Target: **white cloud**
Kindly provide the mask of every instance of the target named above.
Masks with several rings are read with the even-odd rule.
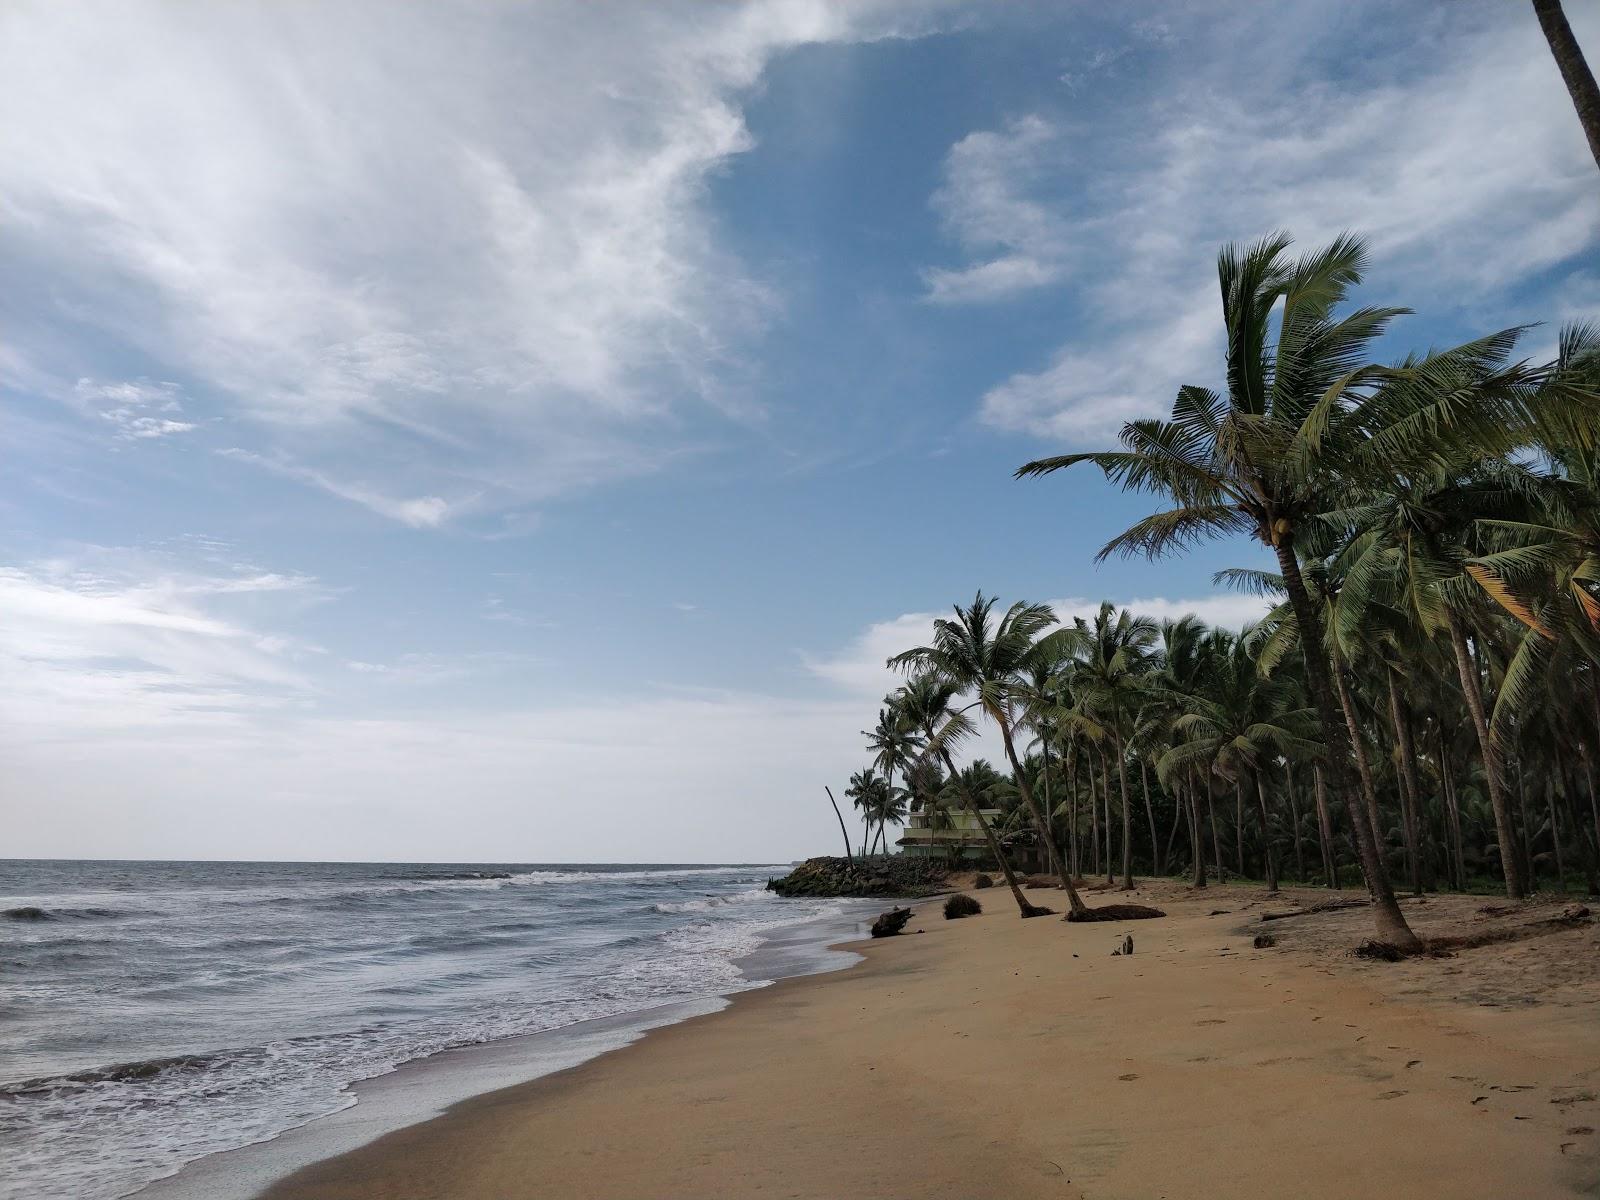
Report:
[[[277,474],[302,481],[340,498],[360,505],[380,515],[418,529],[438,528],[451,517],[471,508],[478,497],[473,496],[452,502],[438,496],[398,498],[385,495],[363,484],[336,479],[322,471],[281,460],[270,459],[238,447],[231,447],[216,451],[221,456],[256,465]]]
[[[445,522],[452,492],[481,493],[483,510],[502,509],[656,466],[691,442],[681,419],[699,409],[747,417],[752,409],[726,376],[777,300],[719,247],[706,207],[707,180],[752,144],[739,105],[773,56],[803,44],[883,37],[910,28],[919,4],[762,0],[728,6],[663,2],[618,13],[588,3],[263,5],[65,4],[21,0],[0,8],[0,101],[12,118],[0,125],[0,256],[14,281],[30,270],[47,278],[52,307],[28,316],[48,353],[35,365],[60,375],[79,347],[61,342],[58,315],[180,375],[226,418],[246,418],[252,451],[303,468],[295,477],[419,528]],[[129,414],[125,435],[149,439],[186,431],[177,417]],[[358,460],[373,483],[359,488],[336,485]]]
[[[191,431],[196,427],[194,423],[176,419],[182,411],[180,399],[182,389],[176,383],[142,380],[105,383],[81,377],[74,386],[73,393],[76,401],[116,427],[120,440],[142,440],[157,439]]]
[[[1004,130],[974,132],[952,146],[946,158],[943,183],[931,200],[949,234],[972,255],[994,255],[961,269],[930,268],[922,273],[928,299],[936,303],[988,302],[1057,282],[1066,274],[1069,245],[1067,223],[1045,203],[1032,196],[1042,178],[1053,178],[1063,146],[1055,127],[1035,114],[1012,121]]]
[[[236,723],[249,713],[280,707],[312,692],[312,685],[295,661],[315,650],[292,638],[255,629],[226,612],[222,606],[272,594],[311,594],[316,582],[305,576],[245,572],[217,575],[173,572],[127,552],[103,552],[74,561],[56,560],[0,569],[0,608],[7,616],[0,628],[0,716],[12,740],[50,743],[118,730]]]
[[[1150,74],[1168,83],[1124,108],[1121,120],[1033,150],[1050,163],[1067,154],[1097,162],[1095,186],[1074,191],[1043,180],[995,207],[991,241],[1006,244],[1005,212],[1014,212],[1012,241],[1026,242],[1042,222],[1057,224],[1052,243],[1074,247],[1073,278],[1085,280],[1074,305],[1083,316],[1046,366],[1014,374],[985,393],[979,414],[988,425],[1075,444],[1106,442],[1128,417],[1163,413],[1180,382],[1212,383],[1220,372],[1221,332],[1213,263],[1217,246],[1287,227],[1306,248],[1349,228],[1367,235],[1373,248],[1375,281],[1361,293],[1365,302],[1409,304],[1428,313],[1468,311],[1474,326],[1520,323],[1528,314],[1505,306],[1511,288],[1559,264],[1592,255],[1600,233],[1594,202],[1593,164],[1536,24],[1519,11],[1489,9],[1490,28],[1463,21],[1430,38],[1424,64],[1380,85],[1326,78],[1305,48],[1322,44],[1318,9],[1293,10],[1288,28],[1263,28],[1245,7],[1210,33],[1233,48],[1214,60],[1229,73],[1225,84],[1200,67]],[[1249,85],[1251,53],[1274,59]],[[1026,163],[1012,165],[1004,178],[1027,180]],[[1197,64],[1213,56],[1184,38]]]

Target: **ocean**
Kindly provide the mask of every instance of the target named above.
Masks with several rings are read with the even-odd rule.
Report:
[[[761,986],[738,962],[780,931],[848,912],[850,901],[780,899],[763,888],[784,866],[45,862],[0,860],[0,1196],[8,1200],[105,1200],[128,1195],[206,1155],[256,1143],[357,1103],[352,1085],[431,1054]]]

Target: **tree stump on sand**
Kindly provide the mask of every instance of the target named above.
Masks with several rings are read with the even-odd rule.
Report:
[[[1142,905],[1125,903],[1105,905],[1086,909],[1080,912],[1070,912],[1065,919],[1070,922],[1089,922],[1151,919],[1164,917],[1168,915],[1162,910]]]
[[[870,935],[874,938],[881,938],[900,934],[912,915],[911,908],[897,908],[881,914],[875,920],[870,928]]]
[[[1121,943],[1112,952],[1112,956],[1132,956],[1134,952],[1134,944],[1131,935],[1126,935]]]

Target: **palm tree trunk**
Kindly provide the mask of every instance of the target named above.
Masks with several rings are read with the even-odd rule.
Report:
[[[1396,671],[1386,668],[1390,714],[1395,732],[1400,771],[1403,834],[1409,871],[1414,893],[1420,895],[1423,891],[1419,845],[1418,812],[1420,804],[1420,788],[1417,775],[1415,751],[1409,722],[1399,696]]]
[[[1336,847],[1327,797],[1325,777],[1321,764],[1314,767],[1314,795],[1318,818],[1320,845],[1327,886],[1336,890],[1340,889],[1336,855]]]
[[[1024,802],[1032,816],[1039,836],[1044,841],[1050,867],[1057,875],[1067,895],[1070,913],[1083,913],[1087,909],[1062,860],[1048,823],[1042,816],[1033,795],[1032,790],[1014,748],[1012,732],[1008,721],[997,717],[1005,752]]]
[[[1173,855],[1177,834],[1186,817],[1186,809],[1180,785],[1175,785],[1170,789],[1174,802],[1174,819],[1167,841],[1163,861],[1169,870],[1174,862]]]
[[[1019,915],[1024,918],[1036,915],[1035,908],[1022,893],[1012,869],[971,791],[960,783],[960,779],[949,753],[941,747],[940,755],[951,778],[957,782],[969,810],[979,827],[993,856],[1009,887],[1019,908]]]
[[[1264,777],[1264,772],[1257,770],[1255,776],[1260,827],[1263,843],[1267,889],[1269,893],[1277,892],[1279,888],[1276,863],[1271,843]]]
[[[1533,0],[1533,6],[1557,66],[1567,87],[1596,164],[1600,167],[1600,89],[1564,14],[1561,0]]]
[[[1356,716],[1353,698],[1340,663],[1336,660],[1331,663],[1339,700],[1356,763],[1363,796],[1381,861],[1384,850],[1384,841],[1381,816],[1377,803],[1374,777]]]
[[[1205,858],[1204,832],[1200,805],[1199,790],[1192,767],[1189,771],[1189,786],[1187,790],[1190,809],[1190,828],[1193,865],[1193,883],[1196,888],[1207,887]]]
[[[1452,838],[1452,851],[1456,888],[1465,892],[1467,885],[1465,867],[1463,824],[1450,761],[1450,747],[1444,736],[1441,723],[1437,735],[1442,790],[1445,798],[1447,820]]]
[[[1093,767],[1091,763],[1090,774],[1090,809],[1091,821],[1090,838],[1092,850],[1091,872],[1098,876],[1100,869],[1099,809],[1099,801],[1095,786]],[[1102,779],[1105,779],[1104,757],[1103,753],[1097,745],[1094,750],[1100,762]]]
[[[1077,748],[1073,745],[1067,758],[1067,775],[1069,794],[1069,824],[1068,831],[1070,851],[1070,868],[1075,880],[1081,876],[1078,819],[1077,757]]]
[[[1117,755],[1122,824],[1122,856],[1123,890],[1132,890],[1133,882],[1131,871],[1131,809],[1127,778],[1125,755],[1120,726],[1120,713],[1114,711],[1113,718],[1114,743]]]
[[[1170,852],[1170,841],[1168,855],[1163,855],[1158,840],[1157,826],[1149,789],[1147,765],[1144,755],[1140,755],[1139,762],[1144,805],[1150,830],[1154,873],[1158,877],[1164,875],[1163,865]],[[1174,827],[1174,835],[1178,824],[1175,818]]]
[[[1215,865],[1215,872],[1219,883],[1225,883],[1225,877],[1220,839],[1220,826],[1217,819],[1215,801],[1215,775],[1208,770],[1205,790],[1207,814],[1211,831]]]
[[[1235,834],[1237,870],[1240,877],[1245,877],[1244,834],[1244,796],[1243,773],[1241,772],[1235,779],[1236,812],[1235,817]]]
[[[1447,610],[1448,625],[1460,683],[1477,737],[1495,822],[1506,892],[1511,899],[1522,899],[1526,893],[1513,832],[1511,815],[1505,792],[1499,753],[1492,741],[1484,708],[1477,669],[1471,658],[1464,629],[1458,615],[1452,610]]]
[[[1519,863],[1527,893],[1531,894],[1537,890],[1537,873],[1534,867],[1530,841],[1531,820],[1528,808],[1526,781],[1520,757],[1516,760],[1517,792],[1516,836],[1519,855]]]
[[[854,856],[847,828],[843,820],[842,813],[837,805],[830,788],[825,785],[825,789],[835,812],[840,826],[846,849],[846,859],[853,864]]]
[[[1341,722],[1337,718],[1324,648],[1322,618],[1311,599],[1299,567],[1291,535],[1280,535],[1275,550],[1287,593],[1296,616],[1308,686],[1319,717],[1333,785],[1340,794],[1353,798],[1355,790],[1350,775],[1351,749]],[[1407,924],[1387,878],[1372,827],[1358,798],[1348,804],[1357,845],[1373,900],[1377,937],[1405,951],[1419,951],[1422,944]]]
[[[1290,805],[1297,876],[1297,881],[1304,882],[1306,878],[1301,825],[1292,769],[1292,762],[1286,757],[1284,761],[1286,791]]]
[[[1057,849],[1058,857],[1060,854],[1059,844],[1054,837],[1054,822],[1055,816],[1052,803],[1048,735],[1046,731],[1041,730],[1041,747],[1043,756],[1044,812],[1045,827],[1048,832],[1050,844]]]
[[[1549,811],[1551,837],[1559,890],[1564,894],[1566,890],[1563,853],[1561,845],[1556,796],[1556,786],[1553,776],[1547,774],[1545,783],[1547,804]]]
[[[1102,778],[1102,811],[1101,815],[1104,845],[1104,862],[1108,886],[1115,883],[1115,865],[1112,850],[1112,824],[1110,803],[1111,797],[1110,779],[1107,758],[1102,751],[1100,755]]]
[[[1586,761],[1586,774],[1587,789],[1591,806],[1591,816],[1594,824],[1596,853],[1600,856],[1600,800],[1597,795],[1594,764],[1591,756]]]

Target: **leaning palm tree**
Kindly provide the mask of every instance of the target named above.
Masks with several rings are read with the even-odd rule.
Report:
[[[1366,360],[1367,349],[1403,309],[1366,307],[1339,314],[1348,290],[1361,279],[1367,255],[1362,241],[1346,234],[1320,250],[1291,261],[1287,234],[1275,234],[1248,248],[1229,245],[1219,255],[1218,270],[1226,334],[1226,395],[1193,384],[1180,388],[1169,420],[1138,420],[1123,426],[1121,451],[1072,454],[1028,462],[1018,476],[1044,475],[1082,462],[1093,463],[1122,488],[1168,496],[1175,507],[1156,513],[1114,538],[1099,554],[1142,553],[1154,558],[1215,535],[1246,534],[1273,551],[1299,623],[1307,682],[1321,728],[1330,782],[1346,798],[1356,795],[1349,738],[1338,714],[1323,645],[1321,618],[1301,573],[1296,543],[1300,528],[1331,506],[1370,430],[1367,403],[1385,372]],[[1348,804],[1381,938],[1409,952],[1421,947],[1397,905],[1366,810],[1358,800]]]
[[[951,750],[973,733],[973,725],[966,712],[953,707],[959,688],[954,682],[933,672],[923,672],[913,676],[896,694],[896,704],[907,720],[923,737],[923,755],[936,757],[943,764],[953,788],[972,816],[1018,905],[1021,917],[1037,916],[1040,910],[1029,902],[1023,894],[1011,866],[984,815],[982,802],[970,787],[963,786],[952,757]]]
[[[1533,6],[1559,71],[1567,87],[1596,164],[1600,167],[1600,89],[1567,20],[1560,0],[1533,0]]]
[[[1507,895],[1518,899],[1528,892],[1513,845],[1512,819],[1501,750],[1492,737],[1480,662],[1486,629],[1492,615],[1481,591],[1471,585],[1473,540],[1480,522],[1527,523],[1537,499],[1538,477],[1531,468],[1514,462],[1486,461],[1464,449],[1456,453],[1434,452],[1430,461],[1396,473],[1384,489],[1366,501],[1328,515],[1328,520],[1350,526],[1351,540],[1341,556],[1342,581],[1335,630],[1343,641],[1370,640],[1373,624],[1370,614],[1386,590],[1395,597],[1394,605],[1421,634],[1448,636],[1463,694],[1479,744],[1496,827]],[[1516,605],[1512,597],[1481,564],[1478,581],[1505,604]]]
[[[991,618],[996,601],[979,593],[970,607],[955,607],[955,619],[937,619],[931,644],[914,648],[888,659],[890,668],[930,671],[954,685],[958,693],[973,695],[972,704],[996,723],[1020,794],[1046,849],[1050,863],[1067,894],[1071,915],[1087,911],[1057,848],[1049,822],[1040,811],[1015,749],[1013,734],[1020,690],[1031,666],[1040,659],[1060,658],[1061,646],[1045,634],[1058,619],[1048,606],[1015,602],[996,622]]]

